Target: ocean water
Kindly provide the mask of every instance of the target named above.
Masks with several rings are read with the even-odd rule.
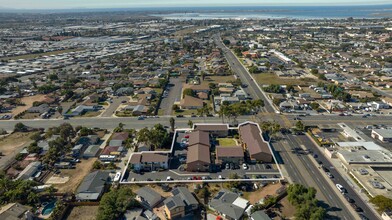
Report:
[[[350,17],[357,18],[392,18],[392,3],[391,5],[341,6],[296,6],[288,7],[271,6],[241,7],[223,7],[189,8],[184,8],[172,9],[173,13],[163,12],[155,13],[150,15],[161,17],[164,19],[187,20],[223,19],[281,19],[285,18],[294,19],[322,19],[326,18],[335,19],[346,18]]]

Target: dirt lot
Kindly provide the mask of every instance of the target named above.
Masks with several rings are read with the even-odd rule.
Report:
[[[12,115],[14,116],[28,109],[34,105],[32,104],[36,101],[41,101],[45,100],[46,96],[47,95],[40,94],[38,95],[30,96],[21,98],[21,103],[23,103],[26,105],[24,106],[19,106],[12,110]]]
[[[268,195],[275,195],[276,190],[280,188],[283,185],[279,184],[270,184],[266,186],[253,192],[248,192],[244,194],[244,198],[249,200],[251,204],[253,204],[257,203],[261,199]]]
[[[91,158],[87,160],[81,160],[81,163],[78,163],[75,169],[62,169],[60,175],[58,176],[69,177],[69,181],[63,184],[58,184],[54,185],[58,190],[58,192],[75,192],[75,191],[85,176],[90,173],[93,163],[98,159],[96,158]]]
[[[271,73],[261,73],[259,74],[253,74],[253,76],[260,85],[278,84],[282,84],[282,82],[283,82],[288,85],[305,85],[303,86],[316,85],[318,81],[319,80],[312,78],[287,78],[289,77],[281,78],[276,75],[277,74]]]
[[[10,160],[24,147],[31,143],[33,141],[29,138],[36,132],[29,132],[25,133],[17,132],[0,139],[0,151],[4,156],[1,157],[0,162],[0,168],[4,168],[4,167],[9,160]]]
[[[204,81],[201,82],[201,85],[208,85],[210,83],[226,83],[228,81],[234,81],[235,79],[233,75],[228,75],[230,76],[206,76],[204,80]]]
[[[290,204],[287,198],[287,196],[285,197],[280,201],[281,207],[280,209],[282,214],[285,216],[286,216],[287,219],[291,219],[291,218],[295,212],[295,207]]]
[[[67,219],[72,220],[77,220],[81,219],[86,220],[95,220],[98,212],[98,206],[77,206],[79,207],[74,207],[71,212]]]

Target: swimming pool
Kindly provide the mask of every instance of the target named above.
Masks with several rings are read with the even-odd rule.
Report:
[[[52,212],[55,207],[55,205],[56,201],[53,201],[49,203],[42,209],[41,214],[44,215],[48,215],[52,213]]]

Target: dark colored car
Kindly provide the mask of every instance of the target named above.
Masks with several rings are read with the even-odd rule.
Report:
[[[347,201],[347,202],[351,203],[355,203],[355,201],[347,195],[344,195],[344,196]]]
[[[363,211],[362,208],[361,208],[354,203],[349,204],[351,205],[356,212],[362,212]]]

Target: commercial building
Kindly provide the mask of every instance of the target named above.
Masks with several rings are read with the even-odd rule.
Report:
[[[371,133],[371,136],[374,138],[379,140],[383,142],[392,142],[392,129],[373,129]]]

